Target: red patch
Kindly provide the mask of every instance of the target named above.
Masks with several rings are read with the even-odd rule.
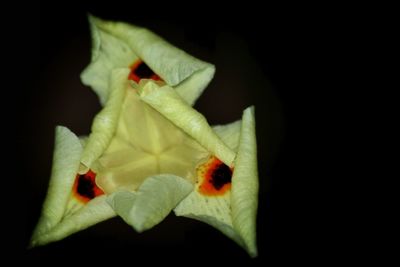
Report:
[[[226,165],[216,157],[211,157],[207,162],[201,165],[197,169],[197,174],[199,178],[199,185],[198,189],[201,194],[209,196],[221,196],[231,189],[231,181],[233,169]]]
[[[85,174],[77,174],[73,188],[73,193],[76,198],[82,202],[86,203],[92,199],[105,193],[96,185],[95,180],[96,175],[97,174],[90,170]]]
[[[128,77],[129,80],[134,80],[137,84],[142,79],[150,79],[158,81],[158,80],[162,80],[159,76],[152,71],[144,62],[139,59],[134,63],[130,66],[131,71]]]

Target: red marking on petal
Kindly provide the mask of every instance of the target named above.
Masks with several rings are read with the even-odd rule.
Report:
[[[157,81],[162,79],[149,68],[144,62],[139,59],[134,63],[130,66],[131,71],[128,77],[129,80],[134,80],[137,84],[142,79],[151,79]]]
[[[207,162],[201,165],[197,169],[197,173],[199,180],[199,185],[198,190],[201,194],[209,196],[219,196],[223,195],[230,190],[231,186],[231,181],[233,169],[226,165],[216,157],[211,157]]]
[[[90,170],[85,174],[77,174],[74,184],[73,189],[73,193],[76,198],[82,202],[86,203],[92,199],[105,193],[96,185],[95,180],[96,175],[97,174]]]

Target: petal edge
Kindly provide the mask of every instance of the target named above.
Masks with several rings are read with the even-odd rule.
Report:
[[[255,129],[254,107],[250,107],[245,110],[243,114],[240,140],[237,157],[235,161],[235,170],[232,179],[232,192],[231,196],[233,227],[243,239],[249,254],[253,257],[257,257],[256,232],[256,220],[258,201],[258,188],[257,155],[257,151]]]

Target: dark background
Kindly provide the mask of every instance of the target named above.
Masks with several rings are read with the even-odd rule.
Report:
[[[311,81],[316,75],[309,70],[311,63],[310,48],[317,46],[308,28],[310,21],[293,9],[258,8],[254,6],[233,6],[221,12],[212,9],[205,3],[195,7],[184,7],[186,12],[156,3],[119,3],[79,2],[52,3],[40,1],[40,63],[39,70],[30,87],[23,90],[27,123],[17,143],[24,149],[22,166],[19,172],[27,183],[23,231],[19,231],[22,241],[20,245],[26,259],[31,263],[45,266],[60,263],[87,265],[134,264],[138,262],[160,262],[186,265],[194,261],[198,263],[237,263],[241,265],[278,264],[319,261],[328,248],[321,240],[328,238],[327,231],[321,225],[320,209],[309,210],[319,200],[308,193],[317,187],[311,177],[316,168],[309,136],[317,138],[318,133],[311,130],[307,117],[311,108],[309,104],[317,97],[311,89]],[[224,124],[240,118],[244,109],[255,104],[256,112],[260,189],[258,220],[258,237],[259,257],[253,260],[232,241],[208,225],[186,218],[177,218],[172,214],[160,224],[145,233],[138,234],[119,218],[108,220],[55,243],[30,250],[25,249],[38,218],[46,192],[50,175],[55,125],[65,125],[78,135],[89,134],[92,118],[100,109],[98,99],[90,89],[82,85],[79,78],[81,71],[89,64],[91,44],[87,18],[87,12],[104,19],[125,21],[149,28],[173,44],[194,56],[216,65],[216,76],[194,107],[205,115],[210,124]]]

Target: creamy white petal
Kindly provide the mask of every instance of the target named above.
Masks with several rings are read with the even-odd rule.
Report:
[[[127,68],[138,59],[138,57],[127,43],[122,41],[110,33],[99,28],[96,24],[96,19],[89,15],[89,20],[92,38],[92,55],[91,62],[82,73],[81,76],[82,83],[92,88],[96,92],[100,99],[101,104],[105,105],[109,97],[111,88],[110,84],[110,73],[117,68]]]
[[[237,120],[237,121],[224,125],[217,125],[212,127],[213,131],[221,138],[226,145],[234,151],[237,152],[237,148],[238,148],[241,129],[241,120]]]
[[[234,229],[242,238],[250,255],[254,257],[257,256],[256,231],[256,219],[258,203],[258,189],[257,152],[255,129],[254,107],[250,107],[245,110],[243,115],[240,139],[238,151],[238,155],[235,162],[235,168],[232,179],[231,203],[232,207],[232,220]]]
[[[77,136],[68,129],[61,126],[56,126],[55,145],[53,157],[53,162],[51,175],[48,192],[42,209],[42,213],[33,235],[32,240],[36,239],[40,236],[47,232],[62,220],[74,181],[79,167],[81,154],[83,149]]]
[[[175,90],[168,86],[158,87],[154,82],[148,82],[144,87],[141,93],[141,99],[155,109],[194,139],[212,154],[229,166],[232,166],[235,154],[218,136],[209,125],[205,117],[190,106],[177,94]]]
[[[116,215],[106,202],[104,196],[96,198],[88,202],[86,205],[76,200],[73,195],[72,190],[78,171],[83,148],[78,137],[65,127],[58,126],[56,129],[56,137],[52,171],[48,192],[42,209],[42,213],[31,239],[31,246],[43,245],[55,241],[59,240],[71,234]]]
[[[88,168],[90,168],[94,161],[98,159],[103,152],[108,146],[115,133],[122,105],[128,85],[128,81],[126,78],[129,72],[129,69],[114,69],[111,75],[111,89],[110,96],[105,106],[95,117],[92,126],[92,131],[87,141],[87,143],[83,152],[81,162]]]
[[[213,195],[209,196],[201,193],[197,184],[194,191],[189,196],[182,200],[174,210],[177,216],[184,216],[202,221],[211,225],[220,231],[246,249],[250,256],[254,257],[257,256],[256,236],[256,218],[258,198],[258,184],[257,161],[254,112],[253,108],[249,108],[244,111],[242,120],[223,126],[215,126],[214,129],[223,140],[233,149],[238,149],[236,158],[234,164],[234,169],[232,179],[232,185],[230,190],[221,195]]]
[[[84,206],[79,208],[74,212],[64,218],[56,225],[48,231],[36,236],[32,239],[31,246],[44,245],[48,243],[60,240],[72,234],[85,229],[98,223],[116,216],[115,212],[109,205],[106,201],[106,196],[102,195],[93,199]]]
[[[116,192],[109,196],[108,201],[115,211],[119,215],[138,232],[142,232],[151,228],[162,221],[179,202],[191,192],[193,187],[192,184],[184,179],[174,175],[163,174],[147,178],[140,187],[137,192],[123,191]]]
[[[193,105],[214,76],[215,68],[213,65],[202,61],[194,57],[175,47],[163,39],[147,29],[125,23],[106,21],[93,17],[90,18],[94,46],[93,50],[94,54],[91,64],[82,75],[83,82],[93,87],[100,96],[103,102],[105,102],[107,95],[103,73],[109,71],[112,67],[116,68],[125,65],[126,68],[133,63],[138,57],[143,61],[170,86],[174,87],[181,96],[189,105]],[[96,80],[100,76],[100,81]]]

